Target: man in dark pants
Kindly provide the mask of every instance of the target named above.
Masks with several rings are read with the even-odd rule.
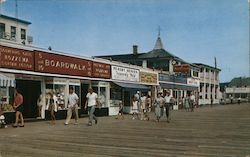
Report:
[[[167,121],[169,124],[170,120],[169,122],[170,118],[170,113],[171,101],[171,97],[169,93],[166,93],[166,96],[164,97],[165,101],[165,105],[166,113]]]

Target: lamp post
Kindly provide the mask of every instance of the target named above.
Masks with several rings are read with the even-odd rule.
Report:
[[[249,24],[248,27],[249,34],[249,38],[248,43],[249,47],[248,51],[249,49],[249,78],[250,76],[250,0],[248,0],[248,10],[249,12],[248,19],[249,17],[248,21],[249,19],[248,24]],[[250,102],[250,85],[247,85],[247,88],[249,88],[248,91],[248,102]]]

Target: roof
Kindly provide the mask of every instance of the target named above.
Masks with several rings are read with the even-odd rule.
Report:
[[[160,36],[158,36],[157,41],[156,41],[154,49],[164,49],[163,46]]]
[[[17,21],[21,23],[27,24],[27,25],[31,24],[31,22],[24,20],[23,20],[16,18],[4,15],[0,14],[0,18],[2,18],[10,20]]]
[[[196,65],[200,67],[204,67],[212,69],[217,69],[215,70],[221,71],[221,69],[220,69],[216,67],[216,68],[212,66],[201,63],[194,63],[192,64]]]
[[[250,86],[250,77],[240,77],[232,79],[230,83],[229,82],[229,86],[230,86],[233,87],[231,86],[241,87],[246,86]]]
[[[112,55],[97,56],[94,56],[98,58],[111,59],[117,61],[124,60],[124,59],[128,60],[132,59],[136,59],[140,56],[146,53],[142,53],[136,54],[130,53],[132,54],[126,54]]]

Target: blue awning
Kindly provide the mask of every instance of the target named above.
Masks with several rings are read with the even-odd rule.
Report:
[[[151,88],[149,87],[144,85],[138,84],[128,83],[116,82],[112,82],[119,86],[124,88],[137,89],[141,89],[148,90]]]
[[[163,88],[172,89],[187,90],[191,91],[198,90],[198,87],[194,86],[183,85],[177,84],[172,84],[164,83],[160,83],[160,86]]]

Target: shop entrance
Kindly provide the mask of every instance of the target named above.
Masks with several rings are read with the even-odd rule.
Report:
[[[24,102],[23,101],[24,108],[24,112],[23,114],[24,118],[36,118],[37,116],[37,100],[40,94],[41,90],[41,83],[40,81],[22,80],[16,80],[16,86],[20,91],[23,96]]]

